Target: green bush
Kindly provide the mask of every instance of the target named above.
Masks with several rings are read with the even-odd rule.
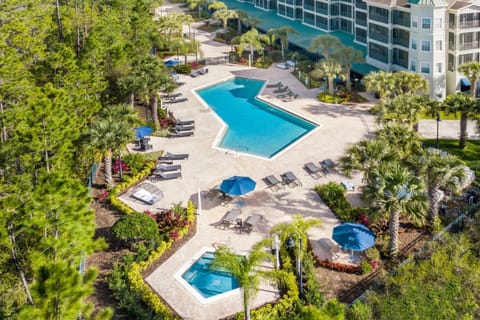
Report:
[[[190,73],[192,70],[192,66],[189,64],[177,64],[179,65],[175,66],[175,70],[177,73],[184,74],[190,74]]]
[[[132,243],[144,241],[148,241],[152,240],[156,238],[158,234],[158,228],[156,223],[154,219],[148,215],[142,213],[134,212],[121,218],[113,225],[112,230],[113,235],[118,239]]]
[[[361,262],[361,266],[362,274],[367,274],[373,271],[373,268],[367,259],[365,259]]]
[[[127,164],[130,169],[131,173],[132,177],[133,176],[137,175],[139,171],[143,168],[144,164],[144,159],[142,155],[138,153],[134,153],[132,154],[128,154],[123,157],[122,161]]]
[[[340,104],[344,102],[348,102],[349,100],[349,98],[347,96],[331,95],[326,92],[320,92],[318,95],[318,96],[319,101],[326,103],[336,104]]]
[[[351,320],[369,320],[374,319],[372,311],[370,307],[366,304],[361,302],[357,302],[347,310],[346,315],[346,319]]]
[[[365,252],[365,255],[368,260],[375,261],[377,262],[380,261],[380,254],[378,250],[374,247],[370,247],[372,248],[368,248]]]

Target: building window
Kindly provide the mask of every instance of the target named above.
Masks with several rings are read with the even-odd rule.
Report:
[[[442,40],[439,40],[435,41],[435,47],[436,51],[441,51],[443,50],[442,45]]]
[[[422,18],[422,29],[431,29],[431,18]]]
[[[443,65],[442,63],[436,63],[435,66],[435,71],[438,73],[442,73]]]
[[[412,17],[412,28],[418,28],[418,18],[416,17]]]
[[[435,28],[443,28],[443,19],[441,18],[435,18]]]
[[[414,50],[418,49],[417,48],[417,43],[416,39],[413,39],[412,37],[411,42],[411,48]]]
[[[422,40],[421,45],[421,51],[428,52],[430,52],[430,40]]]
[[[411,60],[410,65],[410,71],[415,72],[416,72],[417,66],[416,62],[415,60]]]
[[[430,64],[428,63],[421,63],[421,73],[428,74],[430,74]]]

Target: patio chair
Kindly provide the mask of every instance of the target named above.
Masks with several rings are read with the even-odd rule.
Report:
[[[186,137],[194,136],[194,132],[192,131],[184,131],[180,132],[174,132],[170,133],[169,138]]]
[[[200,75],[204,75],[208,73],[208,69],[209,68],[205,67],[198,70],[198,71]]]
[[[176,125],[174,129],[175,129],[176,132],[185,131],[191,131],[195,129],[196,128],[192,125]]]
[[[286,98],[293,95],[293,92],[290,90],[289,89],[287,93],[277,95],[276,97],[281,99],[282,98]]]
[[[182,175],[180,171],[175,171],[177,172],[169,172],[171,173],[165,172],[154,172],[154,176],[159,178],[163,180],[167,180],[179,178],[182,178]]]
[[[269,175],[263,179],[267,186],[267,188],[269,188],[273,191],[277,191],[283,188],[282,181],[281,181],[276,177],[273,175]]]
[[[176,127],[177,126],[194,125],[195,123],[195,121],[193,120],[181,121],[177,119],[175,122]]]
[[[181,170],[181,165],[174,165],[161,164],[157,165],[157,170],[162,172],[173,171]]]
[[[200,74],[198,70],[192,70],[190,74],[190,76],[194,78],[198,76]]]
[[[269,88],[279,88],[283,86],[282,82],[278,82],[274,84],[267,84],[266,87]]]
[[[182,160],[189,159],[189,154],[174,154],[167,152],[166,154],[158,158],[160,160]]]
[[[263,218],[263,216],[255,213],[248,217],[244,222],[241,231],[246,233],[249,234],[250,234],[253,229]]]
[[[293,172],[289,171],[281,175],[284,184],[285,184],[292,188],[297,186],[301,188],[302,184],[300,180],[295,176]]]
[[[320,162],[320,166],[321,165],[324,172],[327,173],[335,173],[337,172],[336,168],[336,164],[330,159],[325,159]]]
[[[322,173],[322,168],[318,167],[312,162],[309,162],[304,165],[304,168],[310,176],[314,179],[319,179],[320,177],[320,173]]]
[[[293,94],[286,96],[283,100],[283,102],[290,102],[298,98],[298,94]]]
[[[287,92],[288,89],[289,91],[288,86],[286,86],[275,90],[273,90],[273,93],[282,93]]]
[[[178,99],[176,99],[176,98],[170,101],[170,103],[179,103],[183,102],[188,101],[188,98],[186,97]]]

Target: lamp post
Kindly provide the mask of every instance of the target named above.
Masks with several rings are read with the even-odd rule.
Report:
[[[354,80],[354,98],[356,103],[357,99],[357,93],[358,87],[357,89],[357,84],[359,80],[359,79],[355,77]]]
[[[302,263],[301,259],[302,245],[302,238],[299,234],[295,232],[296,233],[292,233],[298,237],[299,242],[299,246],[296,259],[297,266],[296,267],[297,274],[299,278],[299,281],[300,295],[303,296],[303,284]],[[290,235],[287,240],[286,245],[288,248],[295,248],[295,241],[292,236],[293,235]]]
[[[437,124],[436,131],[436,148],[439,149],[439,124],[442,120],[440,116],[440,114],[438,111],[436,114],[436,120]]]
[[[273,248],[275,255],[275,265],[276,269],[279,269],[280,267],[280,255],[279,257],[280,245],[281,243],[277,234],[276,233],[273,237],[273,241],[272,242]]]

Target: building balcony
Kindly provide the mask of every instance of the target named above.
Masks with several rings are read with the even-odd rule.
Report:
[[[473,41],[475,42],[461,43],[460,43],[458,47],[460,51],[461,50],[469,50],[476,49],[480,48],[480,41]]]
[[[480,28],[480,20],[471,20],[467,21],[461,21],[459,24],[459,28],[461,29],[476,28]]]

